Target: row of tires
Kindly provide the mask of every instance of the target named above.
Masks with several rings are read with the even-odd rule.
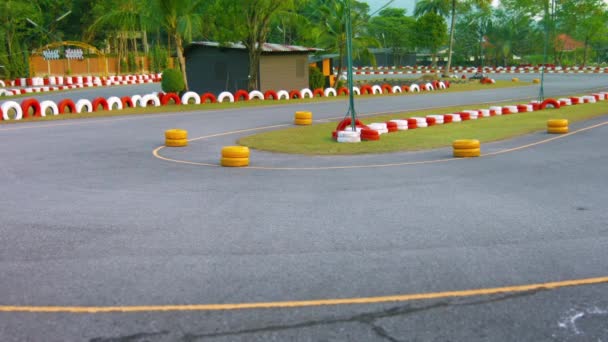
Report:
[[[139,75],[126,75],[104,76],[55,76],[43,77],[19,78],[5,82],[0,79],[0,86],[3,87],[10,86],[17,87],[40,86],[78,85],[79,84],[94,84],[101,85],[107,82],[112,82],[116,83],[121,82],[138,82],[142,83],[148,81],[158,82],[162,79],[162,74],[141,74]]]
[[[340,122],[332,134],[332,138],[339,142],[349,142],[372,141],[379,140],[382,134],[388,133],[428,127],[438,125],[471,120],[475,120],[489,117],[529,112],[551,108],[558,109],[563,106],[573,105],[587,103],[592,103],[608,99],[608,92],[603,92],[586,96],[555,99],[547,99],[542,102],[534,101],[528,104],[524,104],[505,106],[492,106],[487,109],[471,110],[465,110],[460,112],[441,115],[434,114],[423,117],[413,117],[380,123],[365,124],[358,120],[355,123],[355,131],[352,127],[350,118],[346,118]],[[467,154],[478,154],[479,150],[459,153],[463,156]],[[556,122],[551,125],[558,127],[563,127],[563,121]],[[555,133],[567,131],[567,128],[555,128]],[[464,147],[460,146],[455,149],[464,149]]]
[[[129,80],[119,81],[105,80],[82,83],[72,83],[65,85],[48,85],[36,87],[17,88],[9,89],[2,89],[0,83],[0,97],[5,96],[10,96],[27,94],[32,93],[41,93],[82,88],[95,87],[119,85],[131,85],[160,82],[158,79],[147,79],[145,80]]]
[[[25,99],[20,102],[9,100],[0,104],[0,120],[20,120],[32,117],[43,117],[49,115],[56,115],[94,112],[102,110],[106,111],[121,110],[126,108],[156,106],[190,104],[217,103],[256,100],[273,100],[339,96],[349,94],[349,90],[345,88],[336,89],[332,88],[310,90],[306,89],[289,91],[283,90],[277,91],[269,90],[264,93],[256,90],[249,92],[245,90],[239,90],[233,94],[227,91],[219,94],[205,93],[200,95],[195,92],[189,91],[180,96],[174,93],[156,93],[121,97],[97,98],[91,101],[84,99],[77,100],[65,99],[57,103],[49,100],[40,102],[34,98]],[[449,87],[449,83],[436,81],[420,85],[416,84],[397,86],[387,84],[381,85],[365,85],[353,88],[353,92],[358,95],[373,95],[409,92],[432,91],[436,89],[444,89]]]

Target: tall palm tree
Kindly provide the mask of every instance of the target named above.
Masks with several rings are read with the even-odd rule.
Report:
[[[449,16],[451,21],[450,24],[450,31],[448,55],[448,60],[445,69],[444,74],[449,74],[451,67],[453,46],[454,42],[454,36],[456,17],[456,13],[457,5],[462,5],[466,8],[472,5],[482,8],[486,8],[491,4],[492,0],[422,0],[417,3],[414,14],[420,16],[428,12],[433,12],[441,15],[447,18]]]
[[[184,55],[184,43],[191,42],[193,36],[199,34],[202,30],[202,12],[203,0],[155,0],[156,7],[152,15],[156,15],[160,24],[174,41],[178,60],[181,70],[186,90],[189,89],[186,75],[186,63]]]

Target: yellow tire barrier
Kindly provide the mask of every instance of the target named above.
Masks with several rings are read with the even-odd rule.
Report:
[[[462,139],[453,141],[452,145],[453,149],[453,156],[457,158],[480,157],[480,144],[479,140],[473,139]]]
[[[296,113],[295,111],[295,115],[294,119],[305,120],[312,120],[312,112],[306,111],[297,111]]]
[[[220,164],[225,167],[244,167],[249,165],[249,148],[244,146],[224,146],[221,151],[221,157]]]
[[[297,125],[312,125],[312,119],[294,119],[294,124]]]
[[[471,139],[463,139],[461,140],[455,140],[451,146],[455,149],[476,149],[480,148],[480,144],[479,140]]]
[[[186,130],[178,129],[170,129],[165,131],[165,138],[174,140],[187,139],[187,132]]]
[[[564,119],[552,119],[547,121],[547,133],[552,134],[564,134],[569,132],[568,120]]]
[[[165,146],[170,147],[184,147],[188,145],[188,140],[186,139],[165,139]]]
[[[249,158],[249,148],[244,146],[226,146],[222,148],[221,153],[222,157],[231,158]]]
[[[461,158],[478,157],[480,156],[480,148],[474,148],[472,149],[454,149],[453,152],[453,156],[457,158]]]
[[[249,158],[232,158],[222,157],[221,160],[221,165],[225,167],[244,167],[249,165]]]
[[[519,78],[514,78],[513,77],[512,82],[519,82]]]
[[[539,84],[540,83],[540,79],[536,78],[535,80],[534,78],[532,82],[535,84]]]

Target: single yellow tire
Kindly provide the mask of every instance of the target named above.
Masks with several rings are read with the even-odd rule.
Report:
[[[547,130],[548,133],[553,134],[564,134],[569,132],[569,128],[567,127],[548,127]]]
[[[535,80],[534,78],[532,82],[535,84],[539,84],[540,83],[540,79],[536,78]]]
[[[188,145],[188,140],[186,139],[165,139],[165,146],[170,147],[184,147]]]
[[[463,139],[461,140],[455,140],[451,146],[455,149],[478,149],[480,148],[480,144],[479,140],[473,139]]]
[[[170,129],[165,131],[165,138],[168,139],[176,140],[187,139],[187,132],[186,130],[178,129]]]
[[[295,113],[295,119],[301,119],[299,120],[305,119],[312,120],[312,112],[306,111],[298,111],[296,112]]]
[[[568,126],[569,123],[567,119],[552,119],[547,121],[547,127],[568,127]]]
[[[480,155],[480,148],[472,148],[470,149],[454,149],[453,152],[453,156],[459,158],[475,157],[479,157]]]
[[[519,82],[519,78],[514,78],[513,77],[512,82]]]
[[[227,158],[248,158],[250,153],[249,148],[244,146],[226,146],[222,148],[221,152],[221,156]]]
[[[294,124],[297,125],[311,125],[312,123],[312,119],[294,119]]]
[[[222,166],[227,167],[241,167],[248,166],[249,164],[249,158],[232,158],[222,157],[220,163]]]

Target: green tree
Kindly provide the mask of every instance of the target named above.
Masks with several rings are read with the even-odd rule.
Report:
[[[192,40],[193,36],[202,33],[202,26],[203,0],[155,0],[153,13],[167,33],[174,40],[177,57],[183,77],[186,91],[188,88],[186,69],[186,63],[184,55],[184,46]]]
[[[606,23],[608,19],[607,7],[606,3],[601,0],[564,0],[557,15],[563,32],[567,32],[572,33],[573,37],[582,40],[584,47],[583,59],[582,64],[587,65],[589,47],[596,41],[598,37],[602,37],[602,33],[606,33]]]
[[[383,48],[391,48],[393,55],[393,59],[396,63],[406,52],[415,50],[415,46],[413,30],[416,21],[411,17],[406,16],[406,9],[391,8],[387,8],[380,11],[379,15],[372,18],[369,23],[369,34],[382,43]]]
[[[433,12],[428,12],[417,19],[415,28],[417,47],[428,49],[431,54],[433,68],[437,66],[437,53],[441,45],[445,43],[447,32],[445,19],[441,16]]]
[[[34,41],[37,41],[39,34],[36,27],[34,27],[26,21],[26,17],[36,22],[40,21],[41,15],[36,6],[30,2],[5,0],[0,2],[0,38],[0,65],[4,66],[4,71],[7,76],[12,78],[22,76],[27,76],[27,60],[30,48]]]

